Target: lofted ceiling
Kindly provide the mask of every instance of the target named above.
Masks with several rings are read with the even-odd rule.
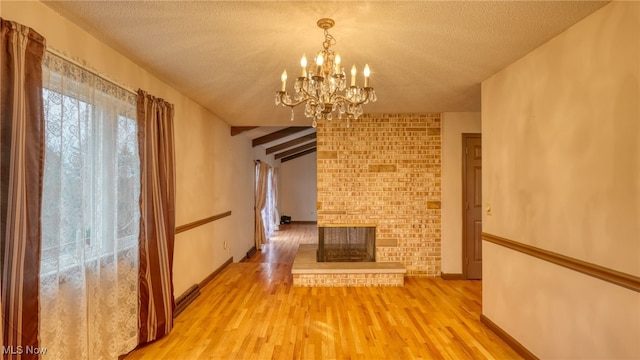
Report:
[[[324,32],[316,26],[317,19],[332,17],[337,24],[330,31],[338,43],[333,47],[342,56],[344,66],[369,64],[372,70],[371,85],[377,90],[378,102],[364,106],[365,113],[386,113],[480,111],[480,83],[602,6],[607,2],[584,1],[291,1],[44,1],[47,5],[159,77],[233,126],[310,126],[310,121],[297,109],[295,121],[291,123],[289,109],[274,104],[274,94],[280,87],[280,75],[285,67],[289,74],[298,74],[300,56],[305,52],[310,59],[321,47]]]
[[[313,153],[317,151],[316,136],[316,130],[308,126],[293,126],[291,127],[257,127],[243,131],[244,135],[251,139],[253,147],[262,147],[267,155],[273,154],[275,160],[279,160],[282,162],[293,160],[299,157]],[[232,127],[232,134],[235,129],[240,129],[236,127]]]

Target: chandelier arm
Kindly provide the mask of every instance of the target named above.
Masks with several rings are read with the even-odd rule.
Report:
[[[342,95],[336,94],[335,97],[337,99],[345,101],[353,105],[360,105],[364,104],[368,99],[369,101],[369,92],[366,92],[366,96],[363,100],[359,101],[353,101],[346,97]]]
[[[338,99],[339,93],[338,94],[339,89],[336,87],[333,92],[330,92],[329,97],[332,103],[335,103],[338,102],[334,100]]]
[[[308,100],[315,99],[312,97],[306,97],[300,100],[295,102],[287,103],[285,98],[283,97],[285,96],[281,96],[281,104],[284,106],[290,107],[294,107],[301,104],[307,102]]]
[[[307,91],[303,89],[299,92],[301,92],[303,96],[304,94],[304,98],[297,102],[296,105],[298,105],[304,102],[306,102],[310,100],[312,100],[317,103],[321,102],[320,101],[320,99]]]
[[[311,93],[306,90],[307,89],[302,88],[300,91],[305,97],[305,101],[310,99],[314,99],[317,102],[319,102],[319,98],[318,96]]]

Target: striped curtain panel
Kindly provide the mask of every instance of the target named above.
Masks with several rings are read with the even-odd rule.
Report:
[[[255,206],[254,237],[256,250],[260,251],[262,247],[266,242],[265,225],[262,213],[262,211],[265,207],[267,198],[269,165],[256,160],[255,167]]]
[[[278,207],[279,206],[278,202],[279,194],[279,168],[274,167],[272,174],[272,205],[273,209],[271,223],[272,221],[272,226],[274,230],[278,230],[280,221],[280,215]]]
[[[139,246],[140,312],[139,319],[140,333],[139,340],[141,344],[159,339],[169,333],[173,326],[173,313],[175,306],[173,291],[172,274],[175,228],[175,182],[173,120],[174,106],[139,89],[137,101],[138,135],[141,175],[140,205],[141,211]]]
[[[39,355],[26,353],[25,349],[38,348],[39,307],[38,300],[41,236],[40,216],[43,173],[44,118],[42,92],[42,61],[45,49],[45,39],[31,28],[13,22],[0,19],[1,24],[0,55],[0,236],[2,328],[2,350],[4,359],[37,359]]]

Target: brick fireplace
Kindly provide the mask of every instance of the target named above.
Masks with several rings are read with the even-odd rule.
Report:
[[[407,275],[420,276],[440,276],[441,266],[441,125],[439,113],[423,114],[365,114],[347,128],[343,121],[320,122],[317,129],[317,145],[318,223],[319,227],[340,224],[374,223],[376,227],[375,261],[379,263],[390,262],[401,262],[406,268]]]

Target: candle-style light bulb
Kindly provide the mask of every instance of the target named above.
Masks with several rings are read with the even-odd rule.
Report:
[[[368,65],[369,64],[366,64],[364,70],[364,87],[369,87],[369,83],[370,69]]]
[[[355,86],[356,82],[356,76],[357,70],[355,64],[354,64],[351,69],[351,86]]]
[[[282,85],[282,89],[281,91],[285,92],[286,87],[287,73],[285,68],[281,76]]]
[[[335,72],[336,74],[340,74],[341,72],[341,65],[340,67],[341,62],[341,58],[339,54],[336,54],[335,59]]]
[[[318,76],[322,76],[322,66],[324,62],[324,59],[322,53],[319,53],[317,57],[316,58],[316,66],[317,64],[316,75]]]
[[[301,76],[304,77],[308,76],[307,75],[306,66],[307,68],[307,59],[305,54],[303,54],[300,64],[301,64],[302,70]]]

